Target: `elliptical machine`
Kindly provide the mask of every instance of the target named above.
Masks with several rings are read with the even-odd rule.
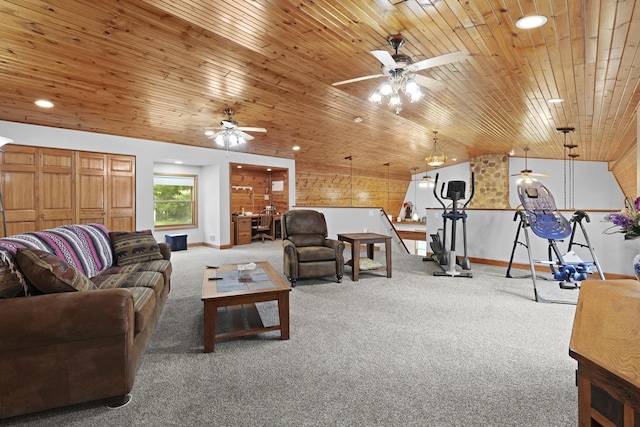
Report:
[[[475,183],[474,174],[472,171],[471,178],[471,192],[469,198],[463,206],[461,210],[458,209],[458,202],[465,199],[466,183],[463,181],[450,181],[447,186],[446,197],[444,193],[445,185],[444,181],[442,184],[439,197],[437,193],[437,187],[439,174],[436,174],[435,185],[433,191],[435,197],[443,208],[443,228],[436,233],[431,235],[432,241],[430,244],[433,254],[433,258],[423,258],[424,261],[437,261],[442,267],[442,271],[433,272],[435,276],[449,276],[472,277],[471,267],[467,252],[466,218],[467,218],[466,209],[468,205],[473,199],[475,190]],[[456,257],[456,225],[458,220],[462,220],[463,230],[463,247],[464,253],[463,257]],[[447,241],[447,220],[451,221],[451,235],[449,249],[447,252],[445,245]],[[445,204],[443,199],[452,201],[449,209]],[[456,264],[460,265],[463,270],[468,270],[463,272],[456,270]],[[440,237],[440,232],[442,232],[442,240]]]

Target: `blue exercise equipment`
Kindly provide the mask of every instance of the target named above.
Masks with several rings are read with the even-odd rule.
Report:
[[[584,211],[576,210],[569,221],[557,210],[553,196],[545,186],[537,180],[528,178],[518,182],[518,195],[522,204],[523,210],[516,211],[513,221],[520,219],[507,271],[506,277],[512,277],[510,273],[516,248],[521,245],[527,248],[536,301],[545,302],[553,302],[539,297],[536,282],[536,276],[534,263],[549,265],[554,280],[559,281],[561,289],[575,289],[579,287],[579,281],[586,280],[589,274],[593,274],[593,267],[597,269],[600,279],[605,280],[594,250],[589,240],[583,221],[590,222],[589,216]],[[534,260],[531,253],[528,227],[532,230],[535,235],[548,241],[548,260]],[[592,257],[592,261],[584,261],[571,249],[575,246],[588,248]],[[556,243],[566,238],[570,238],[566,254],[562,254]],[[575,243],[575,233],[579,225],[586,243]],[[525,244],[519,240],[521,230],[525,237]]]

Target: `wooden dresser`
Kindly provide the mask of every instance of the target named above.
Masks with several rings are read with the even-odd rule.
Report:
[[[578,398],[579,426],[606,426],[633,427],[640,426],[640,282],[633,280],[611,280],[605,281],[590,280],[583,281],[577,305],[569,351],[570,356],[578,361]]]

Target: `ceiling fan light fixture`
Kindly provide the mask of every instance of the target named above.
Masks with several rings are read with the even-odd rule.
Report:
[[[381,104],[382,99],[382,95],[379,90],[376,90],[376,91],[372,93],[369,99],[371,102],[375,102],[376,103]]]
[[[421,100],[424,95],[422,91],[418,89],[418,90],[412,93],[410,98],[410,102],[416,102],[420,100]]]
[[[381,84],[379,91],[382,96],[388,96],[392,94],[394,92],[392,83],[388,80]]]
[[[416,92],[420,92],[420,87],[413,78],[408,78],[405,83],[405,85],[404,89],[406,94],[412,97]]]
[[[398,93],[394,93],[389,99],[389,105],[392,106],[397,106],[401,105],[401,101],[400,97]]]

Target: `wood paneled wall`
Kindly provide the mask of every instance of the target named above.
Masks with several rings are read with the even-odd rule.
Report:
[[[400,210],[411,179],[411,174],[409,169],[406,174],[388,173],[387,167],[382,165],[376,170],[361,168],[347,165],[333,166],[325,164],[316,164],[304,162],[296,162],[296,206],[368,207],[383,208],[388,214],[390,208],[392,215],[397,216]]]
[[[243,206],[245,211],[250,211],[254,213],[258,213],[271,203],[274,203],[279,212],[284,212],[289,209],[288,190],[289,180],[287,171],[278,171],[270,172],[248,167],[237,169],[235,165],[231,165],[231,175],[230,179],[231,185],[231,210],[232,214],[241,213]],[[284,181],[284,191],[272,192],[272,181]],[[237,189],[233,187],[251,187],[251,189]]]
[[[628,146],[628,150],[615,162],[610,162],[610,167],[625,196],[634,199],[639,196],[637,185],[638,162],[637,161],[637,139],[636,139]]]

